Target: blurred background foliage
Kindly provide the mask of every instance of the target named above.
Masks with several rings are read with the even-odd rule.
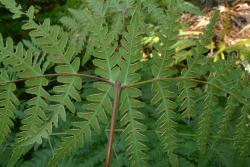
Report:
[[[80,5],[84,5],[86,3],[85,0],[16,0],[17,3],[23,5],[21,6],[25,9],[32,5],[35,6],[36,10],[36,15],[37,19],[42,21],[46,18],[50,18],[53,23],[57,23],[59,19],[60,18],[66,14],[67,14],[67,9],[70,8],[79,8]],[[21,39],[26,37],[28,35],[24,32],[21,32],[22,19],[15,20],[11,19],[11,14],[4,8],[0,6],[0,32],[4,37],[11,36],[17,41]],[[187,0],[187,1],[192,3],[200,7],[201,8],[214,6],[218,0]],[[159,0],[159,3],[163,3],[167,1],[165,0]]]
[[[53,23],[57,23],[59,19],[60,18],[66,14],[67,14],[67,9],[70,8],[76,8],[83,4],[80,0],[16,0],[17,3],[23,5],[21,6],[25,9],[29,9],[27,8],[32,5],[35,7],[36,11],[36,17],[37,19],[42,21],[46,18],[50,18]],[[7,10],[4,7],[0,6],[0,32],[4,37],[11,36],[17,41],[23,38],[27,37],[27,36],[26,32],[21,31],[21,30],[20,26],[24,23],[22,23],[22,18],[17,20],[11,19],[11,13]]]

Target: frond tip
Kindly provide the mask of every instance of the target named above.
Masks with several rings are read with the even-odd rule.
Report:
[[[12,19],[16,19],[22,16],[22,14],[25,14],[21,11],[22,9],[23,8],[14,1],[16,0],[0,0],[0,4],[1,3],[15,15],[11,16],[14,18]]]

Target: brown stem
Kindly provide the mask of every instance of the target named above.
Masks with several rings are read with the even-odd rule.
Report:
[[[84,78],[89,78],[105,82],[109,83],[113,85],[114,84],[110,81],[103,78],[99,77],[95,75],[88,74],[72,73],[57,73],[53,74],[46,74],[38,76],[33,76],[19,79],[5,82],[7,83],[11,83],[22,82],[27,80],[31,80],[33,79],[45,77],[45,78],[48,77],[64,76],[76,76]]]
[[[114,97],[113,108],[111,122],[109,137],[108,142],[108,146],[106,156],[105,167],[110,167],[110,164],[112,156],[112,148],[114,137],[115,126],[116,120],[116,113],[118,109],[119,101],[121,90],[122,86],[121,88],[121,83],[118,81],[116,81],[114,86],[115,90],[115,95]]]
[[[200,80],[195,78],[183,77],[166,77],[162,78],[156,78],[144,81],[143,81],[128,85],[123,85],[122,88],[137,87],[142,85],[151,83],[159,81],[169,81],[173,80],[178,81],[184,80],[200,83],[206,84],[211,86],[218,90],[223,91],[221,92],[227,93],[231,95],[233,97],[240,103],[245,105],[249,110],[250,108],[250,107],[248,107],[247,103],[248,102],[243,99],[239,97],[235,94],[229,90],[224,89],[220,87],[220,86],[207,81]]]

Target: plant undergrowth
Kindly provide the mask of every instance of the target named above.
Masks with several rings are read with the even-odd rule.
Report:
[[[214,12],[209,24],[201,36],[190,44],[187,40],[179,38],[179,32],[183,25],[178,20],[182,12],[201,13],[198,9],[189,3],[179,0],[158,1],[146,0],[112,0],[108,1],[98,0],[87,0],[87,6],[82,6],[77,9],[69,9],[70,16],[65,16],[60,19],[61,25],[51,25],[50,19],[46,19],[41,23],[36,20],[34,6],[26,11],[13,0],[0,0],[0,3],[13,13],[13,19],[24,19],[22,30],[29,33],[29,40],[14,42],[11,37],[4,39],[0,37],[0,166],[42,167],[95,166],[131,166],[139,167],[154,166],[233,166],[246,166],[250,163],[249,102],[249,76],[240,64],[235,63],[239,57],[228,56],[224,59],[214,62],[212,58],[206,56],[209,51],[207,47],[213,37],[213,31],[219,12]],[[146,57],[142,57],[145,45],[142,40],[153,35],[157,36],[158,42],[151,43],[152,53]]]

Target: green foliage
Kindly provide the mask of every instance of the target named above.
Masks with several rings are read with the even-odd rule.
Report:
[[[178,166],[178,161],[177,156],[173,153],[176,148],[176,114],[174,110],[176,109],[176,105],[174,100],[175,94],[171,89],[171,83],[166,82],[162,81],[159,81],[152,84],[152,92],[155,94],[151,101],[153,105],[158,105],[155,111],[159,112],[158,124],[159,134],[160,139],[161,139],[164,150],[167,154],[172,165],[173,166]],[[153,59],[154,63],[152,66],[152,73],[154,78],[162,78],[174,76],[176,71],[170,68],[165,68],[170,64],[171,64],[173,60],[174,50],[173,45],[176,43],[177,39],[179,25],[177,21],[179,14],[176,8],[177,1],[172,1],[168,5],[168,12],[166,18],[167,21],[162,26],[167,28],[162,29],[163,33],[160,38],[163,43],[165,47],[159,48],[159,52],[154,55]],[[160,56],[156,54],[161,54]]]
[[[21,10],[21,6],[16,4],[15,0],[11,0],[7,1],[5,0],[1,0],[0,2],[7,8],[13,13],[13,19],[15,19],[21,17],[21,16],[23,13]]]
[[[6,136],[11,132],[11,129],[13,126],[14,125],[12,119],[16,118],[15,117],[16,107],[19,103],[19,101],[14,92],[16,88],[15,84],[11,83],[13,84],[0,83],[1,85],[0,104],[1,108],[0,109],[1,110],[0,115],[1,115],[0,119],[2,123],[0,127],[1,134],[0,137],[0,143],[2,143],[6,140]],[[1,71],[1,81],[4,82],[8,81],[9,79],[8,73],[5,71]]]
[[[129,88],[122,91],[121,98],[121,106],[120,110],[122,118],[121,119],[120,124],[123,129],[123,136],[125,136],[125,139],[128,156],[132,166],[147,166],[146,157],[145,151],[147,151],[147,147],[144,143],[146,139],[144,133],[147,127],[139,121],[144,119],[144,116],[138,109],[143,107],[143,103],[137,99],[141,96],[141,91],[136,88]],[[140,61],[141,58],[140,53],[140,33],[141,35],[140,26],[141,20],[140,16],[140,12],[138,10],[140,6],[138,4],[127,27],[127,32],[122,33],[123,37],[121,41],[121,47],[119,50],[118,54],[120,57],[119,65],[121,70],[121,74],[119,79],[122,85],[126,85],[135,83],[140,80],[141,76],[137,71],[141,69],[142,65]]]
[[[109,1],[89,0],[85,2],[87,6],[76,9],[69,9],[70,16],[65,16],[60,19],[62,26],[50,24],[50,19],[46,19],[41,23],[37,22],[35,8],[31,6],[26,11],[14,1],[0,0],[3,5],[13,13],[13,18],[26,18],[21,30],[29,33],[29,39],[18,42],[13,41],[10,37],[5,39],[0,35],[0,166],[62,166],[102,166],[105,160],[108,127],[115,104],[111,104],[118,98],[114,94],[116,88],[114,83],[120,83],[122,87],[118,105],[117,122],[114,137],[112,166],[228,166],[234,162],[238,166],[246,166],[250,163],[249,154],[250,143],[249,122],[249,81],[248,76],[242,67],[236,64],[237,58],[228,56],[227,59],[215,62],[205,55],[209,52],[206,46],[212,41],[213,31],[219,13],[215,12],[202,36],[197,41],[183,40],[179,39],[179,31],[182,27],[178,20],[183,11],[201,14],[199,10],[190,4],[186,3],[182,6],[183,1],[176,0],[162,1],[144,0],[140,1],[130,0],[113,0]],[[152,34],[156,35],[159,41],[152,44],[152,53],[146,61],[142,59],[143,39]]]

